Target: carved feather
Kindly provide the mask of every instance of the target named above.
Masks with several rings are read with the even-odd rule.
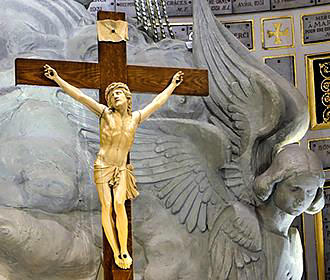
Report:
[[[262,239],[258,219],[253,207],[244,205],[243,203],[237,202],[227,206],[217,217],[209,237],[209,249],[211,253],[211,279],[267,279],[257,277],[264,274],[265,261],[262,250]],[[227,256],[231,256],[230,260]],[[221,263],[226,264],[221,266]]]
[[[208,124],[190,120],[163,119],[147,120],[137,131],[138,144],[133,146],[131,157],[132,162],[135,166],[135,173],[139,184],[154,185],[158,197],[163,201],[166,208],[170,209],[173,214],[178,215],[179,222],[186,225],[188,231],[192,232],[198,228],[202,233],[210,227],[208,215],[213,212],[208,209],[220,207],[218,203],[232,199],[232,194],[223,188],[224,184],[218,172],[227,160],[225,151],[230,144],[224,134],[214,126]],[[148,158],[141,157],[144,152]]]

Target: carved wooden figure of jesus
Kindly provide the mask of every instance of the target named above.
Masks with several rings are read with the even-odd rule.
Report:
[[[136,182],[131,165],[127,163],[127,157],[134,140],[135,132],[138,126],[154,112],[163,106],[175,89],[182,83],[184,73],[180,71],[174,75],[170,84],[165,90],[155,97],[151,103],[141,110],[132,112],[132,99],[131,92],[125,83],[116,82],[111,84],[106,88],[105,96],[108,106],[101,104],[84,94],[77,88],[60,78],[56,71],[48,65],[44,65],[44,73],[46,77],[54,81],[70,96],[84,105],[93,112],[100,117],[100,148],[94,166],[94,178],[100,201],[102,212],[102,223],[106,236],[113,251],[116,264],[121,268],[128,269],[132,263],[132,259],[127,250],[128,228],[128,221],[125,206],[125,200],[135,198],[139,194],[136,188]],[[116,216],[116,221],[113,220],[112,215],[114,209]]]

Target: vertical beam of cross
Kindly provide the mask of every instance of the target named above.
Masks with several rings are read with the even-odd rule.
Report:
[[[127,76],[127,64],[126,45],[125,41],[115,43],[109,42],[98,42],[98,50],[100,69],[100,93],[99,98],[100,103],[107,105],[104,94],[107,86],[113,82],[117,82],[119,81],[127,84],[128,81]],[[115,265],[112,250],[103,230],[103,258],[104,280],[133,280],[133,263],[130,269],[126,270],[122,270]],[[131,211],[132,205],[131,201],[126,201],[125,205],[128,219],[128,250],[130,255],[133,256],[132,247],[132,215]],[[109,12],[111,13],[99,12],[97,16],[99,20],[105,20],[110,18],[113,20],[125,20],[125,13],[117,13]]]

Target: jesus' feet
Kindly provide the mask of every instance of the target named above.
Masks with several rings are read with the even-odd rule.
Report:
[[[128,252],[125,252],[121,254],[121,257],[124,263],[124,269],[129,269],[132,264],[132,259],[129,254]]]
[[[114,257],[116,265],[120,268],[125,269],[125,265],[123,260],[120,255],[116,254]]]

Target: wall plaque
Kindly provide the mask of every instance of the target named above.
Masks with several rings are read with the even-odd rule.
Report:
[[[316,153],[321,161],[324,169],[325,171],[329,171],[330,169],[330,138],[323,138],[319,139],[309,139],[308,142],[309,149],[310,149]]]
[[[291,16],[284,16],[282,17],[278,17],[264,18],[261,20],[262,28],[262,47],[265,49],[288,48],[294,48],[294,35],[293,37],[294,32],[293,19]]]
[[[252,19],[247,21],[233,22],[223,22],[224,26],[229,30],[230,30],[233,35],[245,46],[250,50],[254,50],[254,42],[253,27],[253,23]]]
[[[134,0],[115,0],[116,2],[115,7],[116,5],[116,12],[125,12],[126,14],[127,15],[131,17],[136,17],[136,14]]]
[[[171,17],[180,16],[192,16],[192,0],[166,0],[168,17],[169,16]]]
[[[320,55],[310,55],[306,57],[307,71],[306,75],[307,77],[308,99],[310,112],[311,126],[312,129],[323,129],[330,128],[330,53]]]
[[[175,35],[175,38],[181,40],[186,41],[190,40],[188,38],[188,25],[177,23],[173,24],[171,24],[172,29]]]
[[[302,21],[303,31],[303,44],[316,43],[318,43],[326,41],[330,41],[330,12],[324,12],[326,13],[311,14],[307,15],[303,15],[301,21]]]
[[[269,66],[278,73],[285,78],[295,86],[296,86],[296,75],[295,58],[292,54],[288,56],[281,56],[265,57],[264,60],[265,64]]]
[[[233,0],[233,6],[232,4],[233,9],[233,13],[245,13],[252,12],[265,11],[269,11],[270,9],[270,0]]]
[[[208,0],[209,3],[212,11],[213,11],[214,15],[231,14],[232,12],[232,0]]]
[[[168,16],[172,17],[181,16],[192,16],[192,0],[166,0]],[[232,0],[208,0],[208,1],[210,5],[211,9],[215,15],[230,14],[232,13]]]
[[[222,22],[226,28],[231,31],[236,38],[240,40],[240,42],[244,45],[250,50],[254,50],[254,46],[253,21],[251,20],[243,20],[245,21],[226,22]],[[182,40],[192,42],[193,30],[193,23],[172,23],[171,25],[175,34],[176,38]],[[191,49],[191,47],[188,48]]]
[[[94,1],[90,3],[88,10],[93,17],[94,15],[95,19],[97,15],[97,12],[101,10],[104,11],[115,11],[115,0],[94,0]]]
[[[271,9],[273,10],[277,10],[295,8],[303,7],[314,6],[315,5],[314,0],[298,0],[300,1],[294,0],[271,0]]]

